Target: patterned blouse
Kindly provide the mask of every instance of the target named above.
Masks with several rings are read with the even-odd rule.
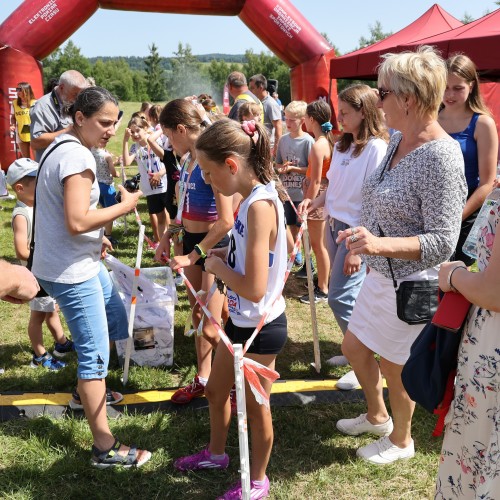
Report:
[[[386,155],[379,166],[363,185],[362,199],[361,224],[376,236],[381,236],[380,227],[386,237],[407,237],[418,236],[422,253],[420,260],[391,259],[395,279],[401,279],[415,272],[431,268],[449,259],[455,248],[459,235],[463,208],[466,200],[467,190],[464,174],[464,165],[463,156],[457,142],[448,137],[430,141],[412,151],[400,160],[395,168],[389,169],[390,162],[402,138],[402,133],[396,132],[391,138]],[[364,259],[369,266],[388,278],[391,276],[386,257],[366,255]]]

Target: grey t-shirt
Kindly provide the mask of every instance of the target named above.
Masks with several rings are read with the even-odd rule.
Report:
[[[251,102],[251,100],[260,105],[261,105],[260,100],[250,91],[248,90],[241,93],[240,95],[247,95],[252,100],[246,99],[236,99],[228,114],[228,118],[238,121],[238,113],[239,107],[246,102]]]
[[[90,150],[81,145],[74,136],[67,134],[60,134],[46,150],[50,155],[40,169],[36,194],[35,250],[32,272],[38,277],[48,281],[62,283],[81,283],[97,275],[99,271],[99,265],[103,232],[103,228],[72,236],[66,226],[64,211],[64,183],[66,178],[89,169],[94,177],[90,195],[89,206],[90,210],[96,210],[99,197],[99,188],[96,176],[96,162]],[[67,139],[74,141],[62,145],[50,153],[55,144]]]
[[[264,116],[263,120],[266,128],[270,135],[270,137],[273,133],[273,125],[272,121],[279,120],[281,125],[281,120],[282,116],[280,107],[274,98],[269,95],[267,95],[262,101],[263,108],[264,112]]]
[[[30,115],[31,121],[30,132],[32,138],[37,138],[44,133],[52,133],[63,129],[72,124],[72,120],[70,116],[62,114],[61,106],[56,96],[52,92],[41,97],[30,110]],[[35,150],[35,160],[39,163],[45,149]]]
[[[308,163],[308,159],[314,140],[308,133],[293,139],[289,134],[282,136],[278,145],[276,159],[276,164],[282,164],[286,161],[297,162],[297,166],[303,167],[307,167]],[[298,173],[294,172],[293,173],[281,174],[279,176],[282,183],[287,190],[292,201],[299,202],[303,200],[302,182],[305,176]]]

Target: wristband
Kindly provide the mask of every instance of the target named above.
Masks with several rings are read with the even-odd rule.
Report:
[[[208,256],[207,255],[198,243],[194,247],[195,252],[202,258],[204,259]]]
[[[462,268],[467,270],[467,267],[463,266],[455,266],[449,273],[447,279],[447,283],[451,290],[452,291],[456,293],[459,291],[453,286],[452,282],[452,278],[453,274],[457,269]]]

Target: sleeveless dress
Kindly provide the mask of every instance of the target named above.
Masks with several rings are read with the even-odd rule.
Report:
[[[455,383],[455,396],[447,418],[446,434],[443,443],[437,480],[435,499],[471,499],[475,498],[488,499],[500,498],[500,314],[473,305],[468,318],[458,356],[458,368]],[[486,268],[490,259],[496,232],[500,219],[500,204],[496,203],[491,209],[486,226],[482,228],[478,242],[478,267],[481,272]]]

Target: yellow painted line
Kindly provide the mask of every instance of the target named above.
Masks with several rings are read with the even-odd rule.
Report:
[[[20,406],[43,405],[53,405],[66,406],[71,398],[71,393],[26,393],[17,395],[0,395],[0,406]],[[319,391],[337,391],[336,386],[337,380],[312,380],[306,381],[297,380],[273,383],[272,394],[276,394]],[[124,400],[118,405],[126,405],[146,403],[155,403],[169,401],[176,390],[152,390],[150,391],[142,391],[137,393],[124,395]],[[386,387],[385,378],[384,380],[384,387]]]

